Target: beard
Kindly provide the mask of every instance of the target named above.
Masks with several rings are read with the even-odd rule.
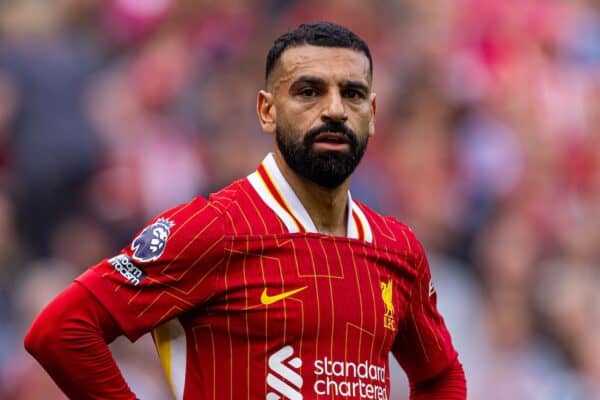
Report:
[[[362,158],[366,150],[369,136],[365,135],[365,140],[360,140],[352,130],[342,123],[327,121],[325,123],[306,132],[301,141],[294,141],[297,136],[289,129],[281,128],[279,123],[276,130],[276,139],[278,147],[289,167],[299,175],[327,189],[334,189],[343,183],[353,172]],[[327,132],[343,134],[349,146],[349,151],[342,152],[338,151],[316,150],[315,143],[318,135]]]

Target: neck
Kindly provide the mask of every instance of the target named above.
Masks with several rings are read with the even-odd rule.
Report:
[[[296,195],[302,203],[320,233],[329,234],[337,236],[347,236],[347,219],[349,179],[345,181],[339,186],[333,189],[328,189],[314,183],[300,176],[290,168],[284,160],[280,152],[276,150],[275,155],[275,160],[284,177],[294,191]]]

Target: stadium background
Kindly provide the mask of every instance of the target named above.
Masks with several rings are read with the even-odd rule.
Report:
[[[378,96],[377,133],[353,182],[353,194],[383,213],[394,215],[413,227],[428,251],[441,304],[466,370],[470,400],[600,399],[600,2],[596,0],[437,0],[224,1],[194,0],[4,0],[0,2],[0,399],[62,399],[51,381],[22,349],[22,336],[39,309],[85,267],[117,252],[153,214],[198,194],[205,195],[252,171],[271,146],[271,138],[261,134],[254,110],[256,91],[262,86],[265,55],[276,35],[303,21],[327,19],[347,25],[367,39],[375,59],[375,90]],[[149,338],[132,345],[120,339],[112,347],[127,378],[142,399],[167,399],[165,384]],[[406,399],[403,374],[393,366],[394,399]]]

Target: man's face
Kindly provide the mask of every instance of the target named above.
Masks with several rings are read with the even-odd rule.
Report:
[[[375,95],[371,91],[371,79],[368,59],[362,52],[345,48],[333,48],[305,45],[288,49],[283,53],[268,82],[272,105],[269,110],[273,123],[270,128],[275,131],[278,149],[290,168],[303,177],[323,187],[331,189],[337,187],[348,178],[360,161],[366,149],[369,136],[374,134]]]

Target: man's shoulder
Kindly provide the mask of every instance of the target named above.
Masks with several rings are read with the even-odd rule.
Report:
[[[215,192],[210,194],[207,200],[207,204],[217,213],[224,214],[228,213],[233,205],[238,204],[242,201],[243,202],[245,188],[247,179],[243,178],[235,181]]]
[[[186,203],[180,204],[164,211],[156,216],[144,227],[144,231],[162,224],[171,232],[177,232],[177,236],[189,237],[189,235],[194,235],[200,230],[217,234],[222,232],[222,212],[218,207],[214,207],[204,196],[196,196]]]
[[[409,251],[421,251],[421,245],[412,229],[406,224],[395,217],[388,215],[384,215],[374,210],[362,202],[354,201],[365,215],[371,227],[375,241],[381,244],[396,247],[400,244],[406,246]]]

